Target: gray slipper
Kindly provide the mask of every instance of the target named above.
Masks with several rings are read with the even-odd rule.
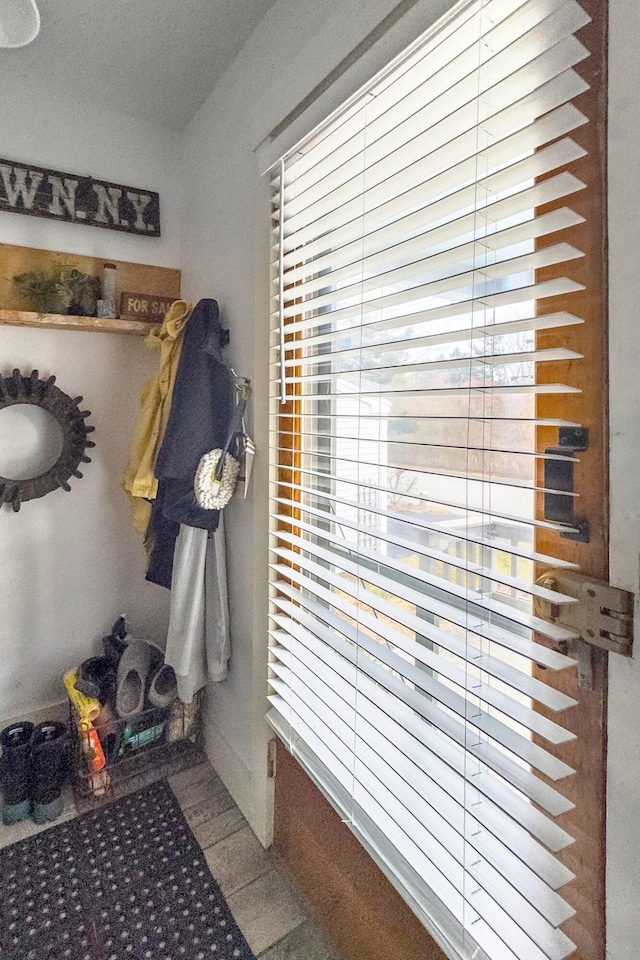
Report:
[[[169,707],[178,696],[176,676],[172,667],[167,664],[163,664],[153,677],[148,694],[148,699],[151,704],[156,707]]]
[[[123,653],[118,666],[117,680],[116,711],[119,717],[125,719],[131,718],[141,712],[144,706],[147,679],[151,666],[153,654],[153,648],[143,640],[132,640],[128,645]]]

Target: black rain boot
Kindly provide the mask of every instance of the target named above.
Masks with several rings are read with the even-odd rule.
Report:
[[[12,724],[0,732],[0,745],[2,749],[2,758],[0,762],[0,777],[3,788],[3,823],[10,825],[26,819],[31,815],[30,784],[31,742],[34,726],[31,722],[26,721]]]
[[[39,724],[34,729],[31,747],[31,795],[33,803],[32,819],[39,825],[55,820],[62,814],[64,803],[62,788],[67,779],[69,768],[70,748],[67,724],[51,721]]]

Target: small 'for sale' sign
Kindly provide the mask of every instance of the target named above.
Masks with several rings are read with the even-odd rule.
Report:
[[[162,321],[168,308],[174,301],[176,297],[164,297],[141,293],[122,292],[120,302],[120,319],[146,320],[152,323],[157,323]]]

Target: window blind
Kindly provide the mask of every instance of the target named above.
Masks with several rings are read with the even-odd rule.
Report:
[[[561,646],[575,634],[536,615],[536,599],[559,599],[535,582],[541,567],[572,565],[536,550],[535,531],[576,532],[539,514],[542,460],[574,460],[573,453],[539,450],[537,429],[579,425],[536,415],[536,396],[577,393],[571,382],[550,383],[536,374],[540,364],[581,358],[562,344],[562,330],[583,323],[580,317],[552,305],[584,287],[571,279],[571,262],[583,256],[561,233],[584,219],[571,209],[571,197],[586,186],[568,167],[585,152],[571,136],[587,119],[573,101],[588,88],[576,68],[589,54],[576,35],[589,19],[576,0],[474,0],[460,4],[272,170],[271,512],[270,723],[450,957],[496,960],[562,960],[575,950],[561,926],[574,912],[561,890],[574,877],[557,856],[573,839],[556,821],[572,807],[562,783],[575,773],[554,751],[574,736],[563,727],[563,715],[576,701],[532,675],[533,663],[553,672],[575,667]],[[538,348],[537,332],[556,330],[558,346]]]

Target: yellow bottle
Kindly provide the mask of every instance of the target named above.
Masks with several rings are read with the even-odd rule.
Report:
[[[98,717],[101,709],[99,701],[94,698],[89,698],[76,689],[75,684],[77,673],[73,670],[64,675],[64,683],[71,701],[81,721],[88,721],[91,725]]]
[[[76,671],[71,670],[64,677],[64,683],[71,701],[78,716],[78,723],[83,750],[91,769],[95,772],[102,770],[106,763],[104,753],[97,733],[93,727],[93,722],[98,718],[101,708],[100,702],[96,699],[87,697],[75,688]]]

